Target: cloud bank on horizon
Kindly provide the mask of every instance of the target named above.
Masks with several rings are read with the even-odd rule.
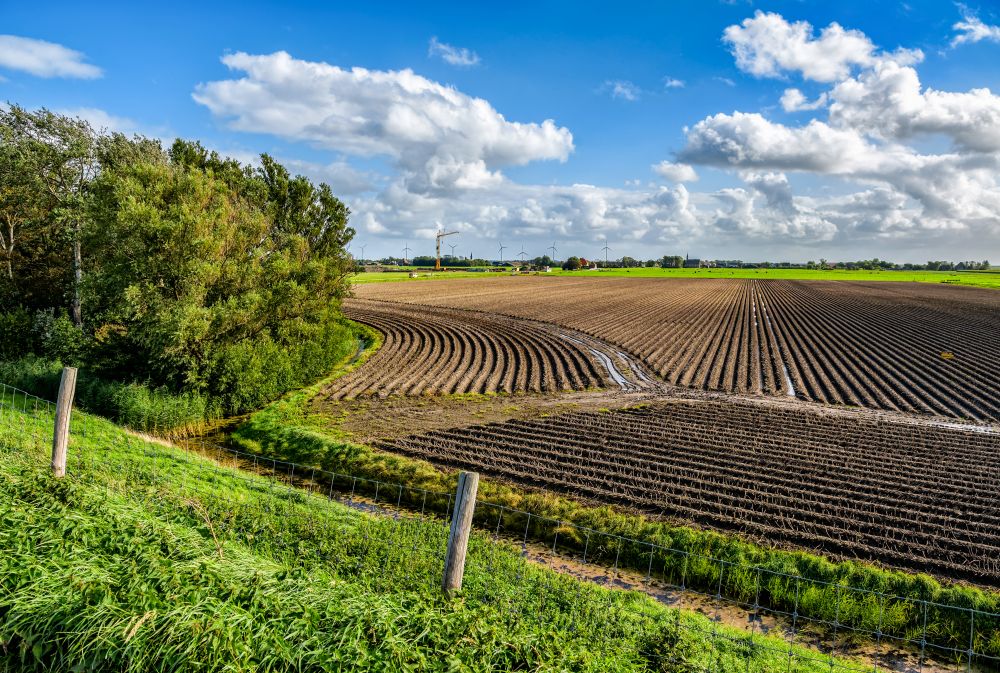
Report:
[[[958,238],[972,242],[1000,237],[1000,97],[985,88],[950,91],[923,86],[918,73],[926,54],[908,46],[884,49],[862,32],[834,23],[818,27],[771,12],[760,11],[721,30],[721,41],[737,70],[749,78],[779,82],[784,91],[759,109],[722,111],[691,121],[676,152],[649,166],[635,167],[649,178],[622,187],[586,184],[537,184],[508,177],[513,169],[537,162],[569,162],[577,148],[572,130],[552,119],[511,121],[489,101],[406,69],[380,70],[299,59],[286,52],[225,54],[221,60],[231,75],[196,85],[192,98],[226,128],[243,133],[268,135],[330,156],[328,162],[286,158],[293,169],[330,183],[347,199],[361,239],[406,240],[431,237],[438,227],[460,230],[476,241],[504,239],[557,240],[584,245],[606,238],[619,241],[622,251],[647,257],[686,249],[795,250],[802,260],[835,246],[861,248],[916,241],[929,250]],[[0,67],[44,77],[95,78],[103,74],[80,53],[55,43],[0,35]],[[634,105],[685,87],[690,79],[662,74],[659,89],[645,89],[626,79],[608,79],[595,92]],[[1000,41],[1000,27],[987,24],[963,5],[946,43],[951,50],[984,41]],[[482,64],[478,53],[431,38],[427,56],[464,70]],[[706,174],[722,175],[727,187],[698,190],[692,185]],[[114,124],[115,117],[87,107],[87,116]],[[802,179],[828,188],[801,193],[797,186]],[[773,119],[775,109],[784,111],[784,123]],[[359,170],[355,161],[381,167]]]

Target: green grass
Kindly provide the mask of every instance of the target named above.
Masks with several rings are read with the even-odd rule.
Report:
[[[580,552],[586,548],[591,561],[615,562],[645,572],[652,566],[665,581],[715,593],[721,584],[718,559],[728,565],[722,591],[727,598],[752,602],[756,590],[754,569],[760,568],[768,578],[761,589],[760,602],[772,608],[861,629],[911,635],[922,631],[924,619],[920,600],[954,607],[933,611],[928,618],[928,641],[946,647],[967,648],[971,630],[967,608],[1000,614],[1000,593],[961,584],[945,583],[926,575],[895,571],[856,561],[834,562],[812,553],[768,547],[733,536],[656,521],[611,507],[592,507],[553,494],[529,491],[488,479],[480,483],[480,499],[535,515],[531,522],[530,537],[550,543],[557,538],[561,546]],[[457,475],[437,469],[429,463],[356,445],[326,430],[328,419],[310,413],[308,402],[323,386],[319,384],[288,397],[251,416],[231,437],[246,450],[339,472],[442,492],[454,491]],[[1000,656],[1000,618],[980,619],[975,626],[977,650]],[[507,516],[500,522],[504,530],[523,531],[526,517]],[[496,512],[484,511],[477,523],[491,531],[497,522]],[[902,597],[901,601],[881,602],[868,591]],[[595,545],[580,532],[583,528],[606,534],[592,535]],[[611,536],[631,539],[634,543],[616,543]],[[650,564],[649,543],[658,547]],[[858,591],[844,592],[835,585],[850,587]]]
[[[369,272],[356,274],[352,279],[352,283],[359,284],[378,282],[388,282],[449,279],[460,278],[483,278],[509,274],[490,272],[473,272],[462,270],[455,270],[443,272],[434,272],[432,268],[424,267],[420,268],[412,268],[405,271],[381,272]],[[418,274],[416,278],[409,278],[409,271],[414,271]]]
[[[634,268],[568,272],[556,269],[549,273],[537,274],[543,277],[595,277],[674,278],[740,278],[806,280],[874,281],[887,281],[955,284],[1000,289],[1000,271],[894,271],[779,269],[682,269]],[[488,279],[509,276],[509,273],[479,273],[459,271],[443,273],[422,271],[417,279],[410,279],[406,273],[362,273],[354,277],[353,282],[359,283],[468,278]]]
[[[670,609],[641,594],[610,590],[562,576],[524,560],[516,547],[474,534],[463,593],[448,599],[439,590],[442,548],[448,531],[443,522],[370,515],[167,445],[144,441],[99,418],[86,418],[86,436],[72,435],[68,477],[57,481],[47,473],[47,436],[51,414],[19,411],[25,400],[8,397],[0,417],[0,670],[145,671],[665,671],[712,670],[820,672],[846,663],[773,637],[754,635],[711,622],[706,617]]]

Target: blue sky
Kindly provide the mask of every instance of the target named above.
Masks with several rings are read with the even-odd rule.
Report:
[[[595,255],[606,237],[615,255],[646,257],[684,253],[713,258],[808,260],[880,257],[907,261],[1000,258],[1000,97],[1000,8],[994,3],[967,6],[946,2],[703,2],[646,3],[516,3],[419,6],[415,3],[176,3],[168,6],[103,3],[7,4],[0,12],[0,90],[5,101],[81,114],[100,126],[164,138],[187,137],[247,161],[263,151],[334,187],[355,213],[352,221],[368,255],[395,254],[404,246],[430,253],[437,227],[460,230],[458,252],[494,256],[498,242],[538,254],[555,240],[562,254]]]

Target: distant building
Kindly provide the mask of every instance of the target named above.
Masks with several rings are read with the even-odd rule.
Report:
[[[683,268],[701,268],[701,260],[696,258],[693,259],[686,255],[683,265]]]

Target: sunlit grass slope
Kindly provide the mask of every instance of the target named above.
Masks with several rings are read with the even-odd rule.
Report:
[[[51,415],[19,411],[16,403],[0,411],[0,669],[15,670],[211,671],[511,671],[626,671],[707,669],[767,671],[790,670],[786,642],[731,630],[696,615],[674,612],[642,595],[608,590],[561,576],[525,561],[515,547],[474,536],[464,594],[450,600],[440,593],[441,554],[448,529],[439,522],[370,515],[166,445],[141,440],[100,419],[88,419],[85,437],[74,435],[67,479],[56,480],[47,475],[47,433]],[[791,670],[829,670],[828,659],[795,647]],[[718,633],[713,646],[700,633]]]

